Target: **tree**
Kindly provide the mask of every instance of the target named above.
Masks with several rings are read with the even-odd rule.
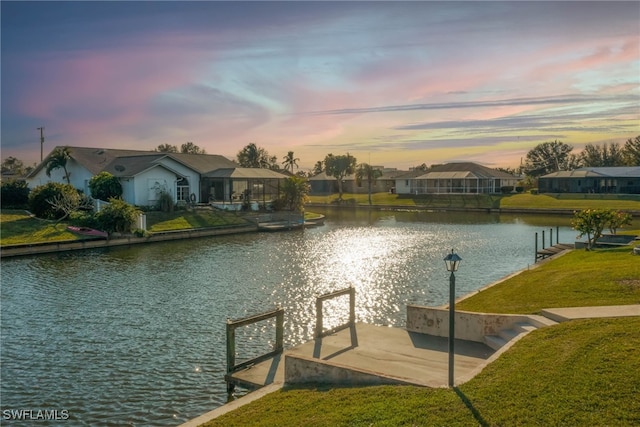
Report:
[[[368,191],[368,197],[369,205],[372,205],[372,186],[376,181],[376,180],[382,176],[382,171],[366,163],[363,163],[357,166],[356,173],[356,180],[358,185],[361,185],[363,180],[367,181]]]
[[[206,154],[206,151],[193,143],[194,142],[187,142],[183,144],[182,143],[180,151],[181,153],[190,154]]]
[[[324,162],[322,161],[317,161],[313,168],[313,169],[311,172],[312,176],[318,175],[324,171]]]
[[[24,175],[25,171],[24,163],[20,160],[14,157],[10,156],[2,161],[1,168],[1,173],[4,175],[8,175],[19,176]]]
[[[30,190],[26,182],[22,180],[17,180],[11,179],[9,180],[3,180],[1,184],[0,200],[3,208],[25,208],[28,203]]]
[[[332,153],[326,156],[324,161],[326,174],[337,179],[339,194],[338,200],[342,202],[343,186],[343,180],[346,176],[354,173],[356,164],[356,158],[347,153],[347,155],[342,155],[334,156]]]
[[[58,222],[68,217],[73,213],[80,210],[86,211],[93,209],[93,202],[85,196],[78,193],[79,192],[64,191],[47,200],[54,210],[63,214],[57,218]]]
[[[66,212],[55,207],[49,202],[56,200],[61,195],[66,193],[65,198],[72,199],[78,199],[78,204],[80,197],[77,190],[69,184],[50,182],[47,184],[35,187],[30,193],[28,202],[30,211],[38,218],[49,219],[57,219],[66,215]]]
[[[556,140],[552,142],[546,142],[538,145],[527,153],[524,168],[525,175],[536,177],[544,175],[564,169],[569,165],[569,155],[574,147]]]
[[[427,172],[429,168],[426,164],[427,163],[423,163],[420,165],[416,166],[410,169],[412,169],[416,171],[420,171]]]
[[[623,150],[624,163],[628,166],[640,166],[640,134],[633,139],[628,139],[625,143]]]
[[[298,167],[298,163],[296,163],[300,160],[299,158],[295,158],[294,153],[293,151],[289,151],[286,156],[283,157],[283,161],[282,163],[286,171],[289,167],[292,174],[294,173],[294,165],[297,169]]]
[[[578,239],[586,235],[587,237],[587,245],[586,249],[589,250],[595,245],[596,240],[602,236],[602,232],[607,225],[611,222],[613,211],[605,209],[588,209],[577,212],[574,212],[574,217],[571,222],[572,227],[579,232]]]
[[[125,202],[121,199],[114,199],[109,199],[109,204],[103,208],[95,215],[98,226],[98,228],[109,233],[117,232],[126,233],[130,233],[134,227],[139,211],[134,207]]]
[[[237,161],[242,167],[253,168],[270,168],[276,156],[271,157],[265,149],[258,147],[255,143],[250,143],[237,153]]]
[[[590,144],[587,144],[584,149],[580,154],[580,162],[582,167],[605,167],[622,166],[624,163],[624,158],[622,149],[620,145],[616,143],[609,145],[606,142],[603,146]]]
[[[70,184],[70,177],[66,167],[68,162],[71,158],[70,153],[70,147],[56,147],[52,152],[49,157],[46,167],[46,174],[49,178],[51,175],[51,171],[56,170],[54,169],[62,168],[64,172],[64,177],[67,181],[68,184]]]
[[[153,150],[157,152],[172,153],[177,153],[178,151],[177,147],[175,145],[167,144],[161,144],[157,146],[157,148]]]
[[[91,178],[88,183],[91,195],[94,199],[104,200],[105,201],[111,198],[120,198],[123,193],[123,188],[118,178],[108,172],[103,171]]]
[[[304,212],[304,206],[308,199],[308,195],[310,191],[310,187],[307,179],[302,177],[292,176],[284,180],[281,199],[285,209],[292,211]]]
[[[624,227],[626,225],[631,225],[632,218],[631,214],[619,211],[612,211],[609,221],[607,225],[611,233],[612,234],[616,234],[618,228]]]

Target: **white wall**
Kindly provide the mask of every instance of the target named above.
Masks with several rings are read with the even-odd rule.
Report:
[[[200,202],[200,176],[197,172],[170,158],[167,157],[162,159],[158,163],[164,165],[172,170],[177,172],[186,178],[189,182],[190,187],[189,194],[196,194],[196,202]],[[172,192],[175,199],[176,191],[176,187],[175,182]]]
[[[135,176],[133,192],[133,202],[125,199],[128,203],[132,203],[139,206],[145,206],[154,205],[157,201],[157,190],[163,189],[169,192],[175,201],[176,194],[175,193],[177,177],[174,173],[159,165],[155,167]]]
[[[70,159],[67,163],[66,167],[69,173],[70,182],[72,186],[90,196],[90,192],[88,186],[88,181],[93,176],[89,171],[72,159]],[[46,184],[50,182],[54,182],[66,184],[67,180],[64,176],[64,169],[60,168],[52,170],[50,177],[46,175],[46,166],[33,177],[27,180],[28,186],[32,189],[38,186]]]

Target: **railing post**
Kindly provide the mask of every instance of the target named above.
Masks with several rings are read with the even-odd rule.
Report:
[[[349,321],[352,326],[355,325],[355,288],[351,286],[350,289],[350,293],[349,291],[350,298],[349,302],[350,306],[349,311],[350,309],[350,314]]]
[[[553,246],[553,230],[554,229],[550,228],[550,234],[549,232],[550,238],[550,246]]]
[[[283,342],[284,332],[284,310],[278,306],[276,317],[276,346],[275,351],[282,351],[284,348]]]
[[[546,231],[542,230],[542,249],[545,249],[545,232]]]
[[[227,374],[231,373],[235,364],[235,327],[230,319],[227,319],[226,330],[226,345],[227,367]],[[228,381],[227,384],[227,393],[230,394],[234,392],[235,386],[232,382]]]
[[[319,338],[322,334],[323,328],[323,313],[322,306],[323,308],[322,299],[318,298],[316,298],[316,299],[316,323],[315,338]]]
[[[535,258],[534,263],[537,262],[538,258],[538,234],[536,231],[535,236]]]

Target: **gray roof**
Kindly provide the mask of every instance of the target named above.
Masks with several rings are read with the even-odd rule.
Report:
[[[570,171],[559,171],[539,177],[541,178],[599,178],[597,177],[606,178],[640,178],[640,166],[635,166],[631,167],[589,167],[581,168]]]
[[[117,176],[134,176],[129,172],[123,171],[117,175],[116,165],[120,164],[126,168],[129,167],[131,171],[136,170],[140,172],[149,168],[161,158],[168,157],[201,174],[220,168],[237,167],[236,163],[220,155],[172,153],[162,153],[151,151],[116,149],[106,149],[86,147],[68,147],[72,158],[94,175],[103,171],[107,171]],[[51,155],[51,152],[34,170],[30,175],[34,175],[45,167]],[[145,168],[144,162],[148,163]]]
[[[505,172],[490,168],[471,162],[456,162],[433,166],[428,173],[439,172],[471,172],[476,178],[490,178],[513,179],[517,179],[517,177],[511,174]]]
[[[225,168],[217,169],[207,173],[203,174],[203,177],[214,178],[252,179],[283,179],[289,177],[286,175],[269,169],[259,168],[246,168],[237,167],[233,168]]]

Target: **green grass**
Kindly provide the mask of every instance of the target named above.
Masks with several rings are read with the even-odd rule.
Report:
[[[68,221],[56,222],[34,218],[25,211],[21,210],[1,210],[0,215],[0,245],[42,243],[67,240],[79,240],[85,238],[70,232],[66,229],[67,225],[72,225]],[[147,212],[147,227],[150,232],[156,232],[197,228],[236,226],[247,224],[246,220],[236,214],[231,212],[208,210],[196,210],[194,211],[176,211],[168,213],[158,212]]]
[[[632,255],[630,246],[615,249],[575,250],[541,266],[521,273],[456,304],[456,309],[468,311],[525,314],[534,314],[545,308],[634,304],[640,304],[640,258]]]
[[[640,425],[640,339],[640,317],[576,320],[537,330],[527,335],[470,381],[453,390],[398,386],[339,388],[284,388],[209,422],[204,426],[262,426],[285,425],[342,426],[560,426],[635,426]],[[631,246],[615,249],[575,250],[489,288],[457,304],[457,309],[484,312],[517,313],[536,313],[545,308],[557,307],[640,304],[640,258],[630,254]]]
[[[45,242],[51,242],[67,240],[76,240],[80,237],[66,230],[67,222],[63,222],[57,223],[54,221],[43,220],[32,217],[26,211],[18,210],[2,210],[0,213],[0,241],[2,245],[19,244],[29,244]]]
[[[386,193],[372,193],[372,204],[441,209],[447,208],[464,209],[476,208],[485,209],[493,208],[534,209],[565,209],[578,210],[588,208],[601,208],[640,211],[640,196],[631,195],[569,194],[533,195],[528,193],[524,194],[495,195],[479,194],[398,195]],[[342,204],[361,205],[368,205],[368,194],[360,194],[344,193]],[[337,193],[326,196],[310,196],[311,203],[337,204]]]
[[[204,426],[275,426],[280,425],[303,426],[478,426],[632,426],[640,424],[640,354],[637,350],[640,346],[640,317],[615,319],[579,320],[535,331],[522,339],[475,378],[455,390],[422,388],[409,386],[387,386],[352,388],[287,388],[273,393],[209,422]]]
[[[147,227],[149,232],[156,232],[200,228],[219,227],[244,225],[248,222],[236,213],[216,210],[199,209],[190,211],[158,212],[147,212]]]

